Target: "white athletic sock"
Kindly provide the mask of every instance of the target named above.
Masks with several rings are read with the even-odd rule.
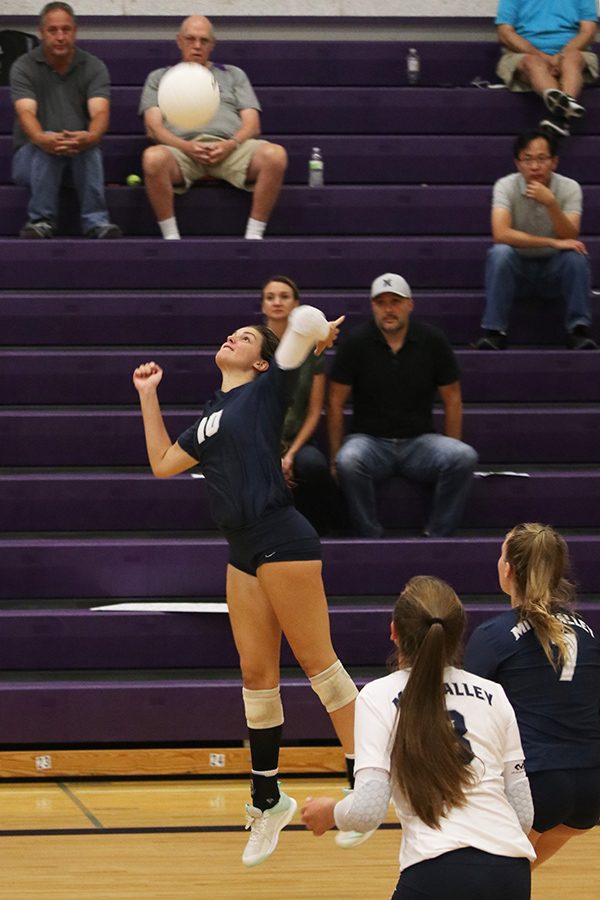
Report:
[[[245,235],[245,239],[262,240],[264,235],[267,223],[266,222],[249,217],[247,223]]]
[[[180,239],[180,234],[179,232],[176,218],[174,216],[158,222],[163,238],[167,240],[176,240]]]

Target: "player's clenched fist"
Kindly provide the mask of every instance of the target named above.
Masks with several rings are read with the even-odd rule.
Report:
[[[158,387],[163,375],[163,371],[159,365],[153,361],[139,365],[133,372],[133,383],[136,389],[139,393],[143,393],[149,390],[154,390]]]

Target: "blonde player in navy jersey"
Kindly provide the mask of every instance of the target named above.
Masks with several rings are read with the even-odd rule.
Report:
[[[499,586],[511,599],[511,609],[484,623],[475,630],[466,648],[465,667],[471,671],[500,682],[515,710],[524,749],[526,767],[531,786],[535,813],[530,839],[536,849],[538,866],[554,854],[571,838],[596,825],[600,816],[600,642],[589,625],[572,609],[573,585],[568,581],[569,557],[565,541],[553,528],[537,523],[525,523],[512,528],[503,543],[498,565]]]
[[[337,658],[331,642],[327,604],[322,583],[320,544],[315,530],[295,509],[281,469],[280,442],[284,417],[295,387],[298,368],[314,347],[319,354],[334,341],[343,317],[329,324],[320,311],[305,305],[292,312],[282,342],[265,326],[246,326],[232,332],[214,357],[222,376],[222,387],[206,405],[202,416],[172,444],[164,424],[156,391],[164,373],[154,361],[137,367],[132,378],[140,397],[148,456],[154,475],[168,478],[200,464],[208,486],[212,514],[231,546],[227,572],[227,603],[243,679],[243,699],[249,732],[252,766],[252,803],[246,807],[251,834],[242,861],[249,867],[263,862],[275,849],[281,829],[292,819],[297,803],[279,789],[277,777],[283,714],[279,686],[280,646],[282,631],[328,713],[348,758],[352,760],[355,685]]]
[[[526,835],[533,818],[532,802],[515,715],[501,686],[456,667],[465,628],[464,608],[450,586],[431,575],[411,578],[396,602],[390,634],[397,647],[397,671],[364,687],[356,703],[356,782],[354,792],[339,802],[329,798],[308,798],[302,810],[302,820],[318,836],[335,825],[342,830],[368,831],[383,822],[391,796],[402,826],[401,875],[391,900],[526,900],[530,897],[530,861],[536,857]]]

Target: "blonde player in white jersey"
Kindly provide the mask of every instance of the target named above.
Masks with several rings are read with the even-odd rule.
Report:
[[[364,832],[377,827],[384,820],[391,797],[402,825],[401,872],[392,900],[507,900],[527,900],[530,896],[530,863],[536,856],[526,836],[532,824],[533,809],[515,715],[501,686],[456,667],[464,633],[465,612],[456,594],[446,583],[429,575],[411,578],[396,602],[390,634],[397,647],[397,671],[365,686],[357,699],[355,732],[356,784],[354,792],[338,802],[331,798],[308,798],[302,810],[303,823],[318,836],[333,827]]]

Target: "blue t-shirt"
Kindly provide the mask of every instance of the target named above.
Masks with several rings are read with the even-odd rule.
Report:
[[[558,53],[579,31],[581,21],[597,21],[597,0],[499,0],[496,24],[511,24],[517,33],[541,51],[551,55]]]
[[[600,642],[586,622],[575,612],[556,613],[572,628],[573,634],[568,661],[557,673],[550,664],[528,620],[520,621],[518,609],[511,609],[481,624],[473,633],[466,647],[464,669],[498,682],[502,685],[515,711],[521,735],[527,769],[530,773],[547,770],[588,768],[600,766]]]
[[[257,376],[255,380],[226,392],[218,391],[206,405],[200,418],[177,439],[184,451],[198,460],[207,482],[211,513],[216,523],[226,533],[254,523],[267,513],[292,505],[292,498],[282,473],[281,462],[281,437],[284,418],[297,381],[298,369],[281,370],[274,359],[267,372]]]

